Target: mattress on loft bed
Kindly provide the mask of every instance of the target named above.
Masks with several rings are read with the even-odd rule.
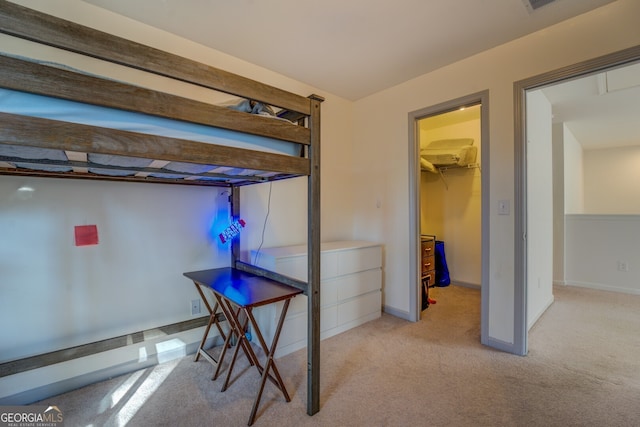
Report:
[[[60,121],[161,136],[250,150],[289,155],[299,155],[300,148],[297,144],[239,132],[139,113],[98,106],[46,96],[0,88],[0,112],[55,120]],[[247,175],[254,171],[239,169],[221,168],[214,165],[202,165],[177,162],[162,162],[156,167],[153,159],[99,154],[89,154],[81,160],[98,167],[89,168],[85,172],[114,176],[132,176],[140,173],[124,170],[128,167],[135,168],[158,167],[158,173],[147,173],[146,176],[170,179],[188,178],[188,174],[215,173],[223,173],[240,176]],[[59,150],[0,144],[0,157],[19,159],[10,163],[0,161],[0,167],[12,167],[53,172],[71,172],[75,168],[62,164],[72,159],[68,157],[77,153],[70,153]],[[229,104],[229,108],[245,111],[244,106],[249,104],[242,101]],[[265,108],[261,106],[255,113],[264,116]],[[117,168],[100,168],[99,165],[112,166]],[[57,165],[47,164],[52,160],[61,164]]]

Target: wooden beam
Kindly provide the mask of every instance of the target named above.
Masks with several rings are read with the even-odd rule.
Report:
[[[309,175],[309,164],[307,159],[299,157],[190,141],[186,140],[112,129],[4,113],[0,113],[0,143],[62,150],[146,158],[153,160],[163,160],[204,164],[277,172],[299,175]]]
[[[56,17],[3,0],[0,3],[0,32],[13,36],[122,65],[246,98],[259,101],[282,108],[309,115],[309,101],[304,97],[176,55]]]
[[[308,144],[310,130],[304,127],[273,118],[259,116],[237,111],[224,107],[193,100],[128,84],[49,66],[7,56],[0,54],[0,87],[15,90],[127,111],[132,111],[177,120],[230,130],[302,144]]]
[[[321,223],[320,188],[320,107],[322,97],[310,96],[311,113],[309,124],[311,135],[309,150],[309,158],[311,165],[311,170],[308,179],[308,276],[309,287],[308,292],[308,320],[307,325],[308,329],[307,360],[308,369],[307,376],[307,414],[312,415],[320,411],[320,312],[320,280],[321,238],[320,227]]]

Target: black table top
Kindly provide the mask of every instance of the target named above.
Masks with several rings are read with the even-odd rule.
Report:
[[[281,283],[277,281],[233,268],[229,267],[190,272],[186,272],[182,275],[192,280],[199,285],[211,288],[214,292],[229,300],[235,304],[242,307],[252,307],[264,305],[287,299],[302,293],[300,289]]]

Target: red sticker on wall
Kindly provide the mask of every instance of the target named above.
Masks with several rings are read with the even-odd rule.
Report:
[[[98,233],[96,225],[85,225],[81,226],[75,226],[75,246],[98,245]]]

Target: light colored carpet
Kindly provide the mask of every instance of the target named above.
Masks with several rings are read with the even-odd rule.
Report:
[[[322,342],[321,373],[321,411],[312,417],[306,415],[306,349],[278,359],[277,363],[292,399],[288,404],[272,383],[267,383],[254,426],[639,426],[640,421],[640,297],[569,287],[555,287],[555,302],[530,332],[528,357],[520,357],[493,350],[480,344],[480,295],[479,290],[451,286],[432,290],[438,304],[430,306],[419,323],[410,323],[388,315]],[[248,368],[245,357],[241,356],[230,387],[224,394],[219,391],[223,379],[211,381],[212,366],[204,361],[196,362],[190,356],[48,399],[64,412],[66,426],[246,426],[259,379],[257,370]]]

